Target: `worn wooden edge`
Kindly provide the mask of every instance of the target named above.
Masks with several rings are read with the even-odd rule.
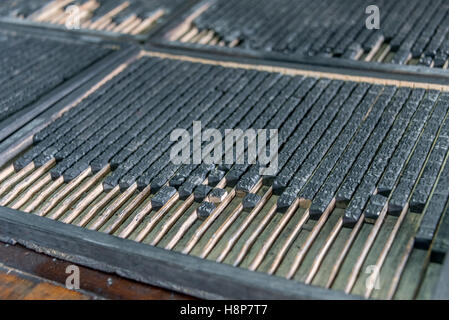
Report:
[[[257,51],[245,48],[233,48],[187,43],[183,43],[175,41],[170,41],[166,36],[179,24],[179,20],[177,24],[173,22],[162,30],[148,42],[148,50],[160,50],[177,51],[179,55],[185,55],[225,61],[231,61],[252,64],[268,65],[287,68],[299,69],[324,73],[337,74],[362,78],[374,78],[382,80],[390,80],[404,82],[439,85],[444,86],[448,86],[449,80],[449,72],[446,70],[421,66],[403,65],[353,60],[336,58],[312,57],[282,54],[278,53]]]
[[[12,127],[16,127],[5,140],[0,143],[0,168],[27,148],[32,145],[32,139],[33,135],[44,127],[66,108],[88,92],[94,86],[114,70],[114,68],[138,55],[141,49],[133,45],[112,53],[97,62],[67,82],[64,83],[51,91],[38,101],[26,109],[29,111],[23,118],[15,119],[20,124],[13,124],[9,117],[6,121],[11,122]],[[38,110],[35,113],[34,109]]]
[[[257,53],[253,54],[246,50],[240,49],[241,54],[237,54],[236,50],[230,53],[229,48],[219,47],[215,48],[198,45],[173,44],[165,40],[154,42],[145,46],[150,55],[176,56],[180,59],[198,60],[198,62],[219,64],[220,65],[255,69],[263,71],[279,72],[287,74],[336,79],[386,85],[393,85],[416,88],[422,88],[449,91],[449,71],[429,68],[422,68],[418,70],[419,67],[373,63],[361,61],[349,61],[342,59],[335,59],[313,58],[290,60],[285,57],[274,59]]]
[[[55,287],[60,288],[65,288],[61,283],[40,277],[24,271],[9,266],[4,264],[0,263],[0,272],[1,272],[19,277],[19,278],[35,282],[37,284],[41,283],[44,284],[48,284]],[[88,292],[82,289],[77,289],[75,292],[85,296],[91,299],[100,300],[105,300],[102,296]]]
[[[102,299],[134,299],[138,300],[147,299],[153,300],[157,299],[178,300],[193,300],[193,297],[180,294],[167,290],[131,280],[115,275],[103,272],[87,267],[76,265],[79,269],[80,273],[80,288],[74,290],[80,293]],[[61,286],[65,286],[67,278],[66,268],[73,264],[72,262],[64,261],[26,248],[19,244],[11,245],[7,243],[0,242],[0,288],[2,287],[1,273],[15,273],[22,278],[29,276],[33,278],[38,282],[49,282]],[[2,293],[0,289],[0,298]]]
[[[239,268],[174,252],[95,231],[86,229],[4,207],[0,207],[0,240],[9,243],[18,243],[28,248],[65,260],[106,272],[115,273],[120,276],[194,296],[199,298],[216,299],[362,299],[345,293],[311,286],[258,272],[254,272]]]

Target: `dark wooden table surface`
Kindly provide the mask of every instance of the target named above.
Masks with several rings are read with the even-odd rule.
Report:
[[[80,271],[80,290],[68,290],[65,286],[67,276],[66,269],[71,263],[53,258],[33,251],[18,245],[10,245],[0,242],[0,299],[193,299],[190,297],[172,292],[167,290],[133,281],[111,274],[100,272],[86,267],[78,266]]]

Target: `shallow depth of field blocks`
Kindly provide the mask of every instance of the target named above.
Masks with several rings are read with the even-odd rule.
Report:
[[[0,81],[2,88],[0,95],[0,123],[15,115],[37,100],[42,96],[107,55],[111,50],[100,46],[47,39],[43,41],[39,38],[4,32],[0,32]]]
[[[256,1],[222,0],[212,1],[206,0],[191,10],[184,21],[166,35],[172,41],[210,46],[223,46],[254,50],[260,52],[273,52],[291,56],[308,56],[331,57],[367,61],[428,66],[447,69],[449,52],[449,0],[432,0],[428,1],[414,0],[385,1],[351,0],[298,1],[288,0],[272,1],[268,0]],[[380,29],[367,30],[365,23],[368,16],[365,12],[365,8],[370,5],[377,5],[380,10]]]

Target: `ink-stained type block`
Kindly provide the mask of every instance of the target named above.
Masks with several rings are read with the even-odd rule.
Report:
[[[197,216],[199,219],[204,220],[208,218],[216,208],[214,204],[210,202],[203,202],[197,209]]]
[[[209,195],[210,202],[215,203],[219,203],[223,201],[228,194],[228,193],[225,189],[219,188],[215,188],[213,189],[212,189]]]
[[[254,174],[247,175],[240,180],[237,184],[236,186],[236,190],[241,192],[248,193],[252,190],[261,179],[261,177],[256,173],[252,173]]]
[[[214,187],[222,180],[225,175],[225,171],[215,169],[211,171],[208,176],[208,185]]]
[[[371,222],[375,222],[381,213],[385,208],[385,206],[387,202],[387,198],[381,195],[377,194],[372,196],[371,196],[365,211],[365,220]]]
[[[151,199],[151,202],[153,209],[157,210],[158,209],[165,205],[175,194],[177,192],[175,188],[168,186],[161,188],[157,194]]]
[[[196,187],[194,191],[194,197],[195,201],[200,202],[204,200],[208,195],[211,191],[212,189],[210,186],[206,185],[200,185]]]
[[[261,200],[261,196],[251,193],[249,193],[245,195],[242,201],[243,209],[247,211],[251,211],[260,201]]]

